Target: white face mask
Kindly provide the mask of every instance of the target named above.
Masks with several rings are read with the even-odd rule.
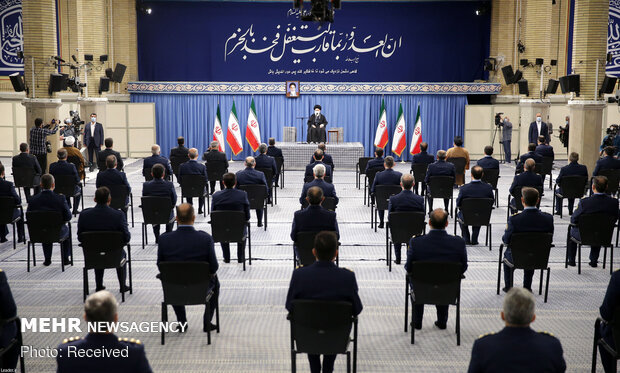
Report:
[[[95,123],[96,121],[96,117],[91,117],[91,122]]]
[[[540,117],[536,117],[536,121],[539,122],[541,122],[542,118]]]
[[[315,115],[317,115],[317,117],[320,113],[320,111],[319,110],[315,110]]]
[[[569,123],[568,119],[567,121],[566,119],[565,124],[568,125]]]

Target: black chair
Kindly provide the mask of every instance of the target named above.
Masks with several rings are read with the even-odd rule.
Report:
[[[461,263],[449,262],[413,262],[406,277],[405,318],[405,332],[407,332],[408,322],[408,310],[409,302],[411,302],[411,311],[412,323],[415,319],[415,304],[436,305],[456,305],[456,324],[457,346],[460,346],[460,294],[462,273],[463,271]],[[415,338],[415,328],[411,327],[411,344],[414,344]]]
[[[82,195],[83,197],[83,185],[79,182],[75,182],[73,175],[57,175],[54,177],[55,181],[55,185],[54,192],[57,194],[61,194],[66,196],[73,197],[74,203],[75,205],[75,198]],[[84,197],[81,199],[82,209],[84,211]],[[76,185],[79,187],[79,191],[77,193],[75,190]],[[77,212],[77,206],[73,206],[73,210]]]
[[[492,249],[492,231],[491,216],[495,201],[490,198],[466,198],[461,201],[461,206],[456,208],[455,215],[457,224],[454,224],[454,235],[456,235],[457,225],[459,224],[463,224],[467,227],[472,226],[486,226],[485,245],[488,245],[490,252]],[[463,219],[458,218],[458,211],[462,211]]]
[[[365,175],[364,196],[364,204],[366,205],[370,205],[371,201],[370,190],[374,181],[376,174],[384,170],[384,168],[380,168],[376,167],[378,168],[373,168],[369,169]]]
[[[163,301],[161,304],[162,322],[168,322],[168,305],[205,305],[207,308],[206,312],[210,315],[210,299],[217,296],[214,288],[211,283],[212,278],[215,274],[210,274],[210,267],[208,262],[160,262],[158,266],[160,273],[159,277],[162,283],[163,293]],[[220,333],[219,310],[219,302],[217,302],[215,311],[216,319],[216,332]],[[162,328],[161,340],[161,344],[165,345],[165,330]],[[207,334],[208,344],[211,344],[211,332],[209,327]]]
[[[422,211],[400,211],[396,212],[390,212],[386,224],[386,263],[391,273],[392,267],[392,246],[397,243],[408,245],[410,239],[414,236],[425,234],[426,222],[425,223],[426,214]]]
[[[0,224],[12,224],[13,236],[13,243],[14,251],[16,248],[16,224],[19,220],[23,219],[23,207],[20,205],[16,205],[15,201],[13,197],[7,196],[0,196]],[[20,216],[14,219],[13,217],[15,208],[22,210]],[[22,242],[26,243],[25,236]]]
[[[15,322],[16,330],[16,336],[10,340],[9,340],[7,345],[3,347],[0,347],[0,367],[3,367],[2,362],[6,353],[14,348],[19,350],[23,344],[23,340],[21,330],[21,320],[18,316],[14,316],[6,319],[0,319],[0,335],[2,335],[3,329],[6,325]],[[24,353],[19,353],[19,361],[20,369],[21,373],[25,373]],[[6,371],[9,372],[8,368]]]
[[[275,188],[275,183],[273,180],[274,177],[273,170],[269,168],[256,168],[256,170],[261,172],[263,173],[268,184],[269,185],[271,185],[271,191],[273,198],[271,202],[271,206],[274,207],[274,201],[276,205],[277,203],[277,188]]]
[[[246,238],[248,242],[248,253],[249,265],[251,265],[252,256],[251,255],[251,236],[250,223],[246,219],[244,211],[228,211],[223,210],[219,211],[213,211],[210,216],[211,220],[209,222],[212,228],[212,235],[214,242],[235,243],[245,242]],[[244,254],[243,266],[243,270],[246,271],[246,260]],[[247,229],[247,233],[243,232]]]
[[[351,302],[338,301],[310,300],[297,299],[293,301],[293,310],[289,313],[287,318],[290,322],[290,332],[292,373],[296,373],[296,355],[300,353],[332,355],[343,354],[347,355],[347,373],[351,372],[351,354],[348,345],[352,342],[353,367],[352,372],[356,373],[357,349],[357,316],[353,315]],[[353,329],[353,338],[350,337],[351,329]]]
[[[133,195],[129,191],[125,185],[113,185],[109,186],[111,198],[110,207],[115,209],[120,210],[126,213],[130,210],[131,214],[131,221],[132,229],[134,226]],[[129,203],[125,202],[129,200]]]
[[[427,188],[427,192],[425,196],[425,210],[426,212],[427,199],[450,199],[450,216],[453,216],[453,194],[455,178],[451,176],[431,176],[428,183]]]
[[[116,269],[121,268],[127,265],[129,284],[129,289],[125,288],[125,284],[121,284],[121,293],[122,301],[125,302],[125,292],[128,290],[131,295],[133,286],[132,279],[131,254],[131,248],[129,242],[124,242],[123,233],[118,231],[93,231],[81,233],[80,238],[84,256],[83,281],[83,302],[89,294],[89,289],[88,270],[105,269]],[[123,258],[123,249],[127,245],[127,258]]]
[[[98,170],[100,172],[104,171],[108,168],[107,167],[106,163],[105,158],[99,159],[99,157],[96,157],[96,161]]]
[[[464,183],[465,168],[467,161],[467,159],[463,157],[454,157],[450,158],[447,158],[446,161],[455,165],[455,172],[456,176],[462,175],[463,177],[463,181]],[[456,183],[456,179],[455,177],[455,181]]]
[[[414,177],[415,187],[417,192],[417,187],[418,183],[421,183],[420,195],[424,195],[426,190],[426,185],[424,182],[428,167],[428,164],[422,163],[412,163],[410,172]]]
[[[572,176],[564,176],[560,181],[559,185],[557,184],[554,188],[552,208],[552,213],[555,214],[556,208],[557,198],[567,199],[570,198],[579,199],[584,196],[587,185],[588,177],[584,176],[570,175]],[[560,217],[563,218],[562,210],[562,206],[558,206],[560,207]],[[562,193],[559,192],[558,187],[562,190]]]
[[[195,175],[190,174],[186,175],[182,175],[180,181],[182,198],[197,198],[203,200],[205,206],[203,210],[203,216],[207,217],[206,216],[207,212],[210,211],[209,195],[206,188],[207,181],[203,175]]]
[[[283,189],[284,187],[284,170],[285,172],[284,165],[284,158],[282,157],[274,157],[276,164],[277,169],[280,176],[280,188]]]
[[[322,203],[321,204],[322,207],[330,211],[336,211],[337,206],[335,200],[335,198],[331,197],[324,197],[324,199]],[[302,205],[301,204],[301,209],[308,207],[308,202],[304,198]]]
[[[597,213],[595,214],[586,214],[580,215],[578,224],[569,223],[568,232],[567,234],[569,239],[578,245],[577,254],[578,252],[578,274],[581,273],[581,245],[594,246],[600,246],[604,248],[603,265],[603,269],[605,268],[607,247],[610,247],[610,274],[613,273],[613,253],[614,247],[612,243],[613,232],[617,217],[606,214]],[[581,240],[578,240],[570,235],[571,227],[577,227],[579,231]],[[567,268],[568,262],[568,249],[567,247],[565,262],[565,268]]]
[[[209,181],[215,181],[220,183],[220,187],[221,189],[221,184],[224,174],[228,171],[228,167],[227,162],[221,161],[208,161],[204,163],[207,170],[207,176]],[[214,191],[210,191],[211,195]]]
[[[268,197],[267,188],[262,184],[252,184],[248,185],[238,185],[237,188],[241,190],[244,190],[247,194],[250,205],[250,209],[254,210],[259,209],[263,209],[264,223],[264,230],[266,231],[267,228],[268,216],[267,210],[268,204],[267,205]]]
[[[506,245],[511,248],[513,264],[506,263],[512,268],[513,274],[515,269],[534,270],[540,269],[539,294],[542,295],[543,275],[544,270],[547,270],[544,302],[547,303],[549,285],[550,271],[548,264],[550,252],[552,246],[553,234],[541,232],[525,232],[521,233],[515,233],[511,235],[511,242]],[[502,264],[504,263],[503,256],[504,243],[500,244],[498,266],[497,294],[500,295],[500,287]]]
[[[548,157],[542,156],[543,160],[542,162],[540,175],[548,175],[549,177],[549,186],[550,190],[552,187],[552,171],[553,167],[554,157]]]
[[[543,174],[543,166],[542,162],[539,162],[535,163],[534,173],[535,173],[542,176]]]
[[[30,168],[22,167],[12,167],[12,173],[14,180],[15,187],[18,191],[20,197],[21,199],[21,192],[20,188],[32,188],[38,186],[39,182],[38,181],[39,178],[34,169]]]
[[[174,176],[176,176],[178,180],[178,175],[180,166],[180,165],[188,161],[189,157],[183,157],[171,156],[170,159],[171,168],[172,168]]]
[[[388,209],[389,199],[390,197],[399,193],[402,191],[402,187],[399,185],[377,185],[375,188],[375,194],[371,200],[371,228],[375,227],[373,228],[376,233],[377,229],[378,211],[381,210],[385,211]]]
[[[147,225],[155,225],[170,224],[175,221],[174,215],[171,219],[171,212],[174,207],[170,198],[169,197],[149,196],[143,196],[141,199],[141,205],[139,206],[142,210],[143,217],[142,230],[142,249],[146,248],[144,243],[148,244],[148,234]]]
[[[481,179],[483,183],[484,182],[492,186],[495,194],[495,206],[499,208],[499,203],[498,190],[497,186],[498,182],[500,170],[498,169],[483,168],[483,175]]]
[[[619,358],[620,360],[620,355],[617,350],[618,346],[620,346],[620,307],[616,307],[613,312],[613,320],[607,321],[600,317],[599,316],[595,322],[594,329],[594,338],[592,360],[592,373],[596,373],[597,349],[599,346],[607,351],[616,361],[613,365],[616,365]],[[602,322],[607,322],[612,329],[612,336],[616,349],[612,348],[602,337],[600,333],[600,327]]]
[[[361,188],[361,184],[360,179],[361,175],[365,175],[366,173],[366,169],[367,165],[370,160],[375,159],[372,157],[360,157],[356,165],[356,186],[359,190]]]
[[[522,195],[521,191],[523,187],[515,187],[513,193],[508,195],[507,208],[507,221],[510,215],[515,213],[519,211],[523,211],[524,207],[521,200]],[[543,191],[543,187],[536,187],[539,195],[540,200],[536,207],[540,207],[540,201],[542,201]],[[513,208],[510,203],[512,197],[514,200],[516,209]]]
[[[293,251],[293,260],[294,268],[297,268],[298,265],[305,266],[310,265],[316,261],[316,259],[311,251],[314,247],[314,243],[315,237],[319,232],[313,231],[314,232],[307,231],[305,232],[298,232],[296,238],[294,242]],[[336,265],[339,266],[339,254],[336,258]],[[295,250],[298,250],[296,255]]]
[[[607,193],[613,196],[617,194],[620,180],[620,169],[604,169],[599,171],[598,175],[602,176],[606,176],[608,180],[608,184],[606,192]]]
[[[148,167],[150,168],[144,168],[142,169],[142,173],[145,179],[145,181],[149,181],[153,180],[152,172],[152,168]]]
[[[27,242],[27,271],[30,272],[30,250],[32,247],[32,252],[33,266],[36,266],[35,243],[47,243],[51,244],[56,243],[62,244],[65,240],[71,241],[71,223],[63,221],[61,213],[53,211],[30,211],[26,213],[26,224],[28,228],[29,239]],[[61,238],[61,227],[66,223],[68,223],[68,227],[69,233],[67,237]],[[61,249],[61,266],[63,273],[65,265],[63,257]],[[73,266],[73,254],[71,254],[71,260],[70,265]]]

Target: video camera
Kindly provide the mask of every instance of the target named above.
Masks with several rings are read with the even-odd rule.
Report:
[[[72,120],[72,125],[74,126],[75,130],[78,134],[81,132],[81,126],[83,126],[85,122],[81,119],[78,111],[70,111],[69,113]]]
[[[612,124],[611,126],[607,128],[605,137],[602,144],[603,148],[609,146],[614,146],[614,142],[615,138],[618,134],[619,128],[617,124]]]
[[[505,113],[500,112],[495,114],[495,125],[497,126],[501,126],[503,125],[502,118],[501,116]]]

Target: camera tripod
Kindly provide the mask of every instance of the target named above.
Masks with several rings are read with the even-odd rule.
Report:
[[[496,135],[497,135],[499,131],[500,138],[499,143],[499,153],[500,157],[499,162],[501,163],[505,163],[505,159],[503,152],[503,139],[502,141],[503,135],[503,130],[502,125],[496,124],[495,127],[492,140],[491,142],[492,146],[495,142]]]

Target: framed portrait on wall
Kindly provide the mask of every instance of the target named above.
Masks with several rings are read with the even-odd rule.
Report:
[[[300,82],[298,81],[286,81],[286,97],[293,98],[298,98],[300,94]]]

